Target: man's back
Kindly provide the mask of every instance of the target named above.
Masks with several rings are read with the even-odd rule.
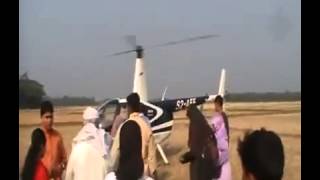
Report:
[[[84,180],[95,179],[100,180],[104,179],[105,173],[106,175],[105,168],[106,170],[105,163],[105,162],[100,153],[93,147],[89,144],[85,142],[81,142],[81,143],[75,145],[72,150],[70,156],[66,173],[66,180]]]
[[[140,113],[140,115],[144,120],[149,127],[151,128],[151,125],[149,120],[148,117],[147,117],[142,113]]]
[[[72,144],[72,149],[68,163],[67,167],[66,178],[68,180],[74,180],[97,179],[102,179],[106,173],[106,162],[104,158],[106,154],[103,137],[103,134],[100,134],[101,131],[95,127],[94,123],[86,123],[74,138]]]
[[[150,175],[155,171],[157,165],[156,158],[156,148],[153,135],[152,136],[152,131],[150,126],[147,123],[144,118],[147,118],[142,116],[138,113],[131,113],[129,117],[130,120],[134,120],[138,124],[141,129],[142,143],[142,156],[145,166],[145,170],[144,168],[145,174]]]
[[[156,147],[154,141],[154,139],[151,128],[144,119],[146,117],[142,117],[139,113],[131,113],[129,117],[130,120],[134,120],[139,126],[141,130],[142,142],[142,156],[144,161],[145,167],[145,173],[147,174],[151,173],[152,174],[156,168]]]

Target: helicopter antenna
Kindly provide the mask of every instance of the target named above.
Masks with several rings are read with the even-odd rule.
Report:
[[[161,101],[164,101],[165,99],[165,97],[168,87],[167,85],[163,92],[162,96]]]

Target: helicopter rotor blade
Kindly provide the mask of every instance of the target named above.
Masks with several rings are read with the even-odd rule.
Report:
[[[107,56],[116,56],[124,54],[128,54],[129,53],[137,51],[135,50],[127,50],[129,51],[125,51],[114,53]]]
[[[187,43],[195,41],[207,39],[216,37],[220,37],[220,35],[214,34],[208,34],[210,35],[205,35],[188,38],[181,40],[176,41],[172,41],[165,43],[159,44],[152,46],[147,46],[147,49],[153,49],[155,48],[169,46],[179,44]],[[135,52],[137,51],[137,47],[136,36],[134,35],[127,35],[125,38],[128,43],[134,49],[125,51],[114,53],[107,56],[116,56],[124,54],[129,54],[127,53]]]
[[[191,42],[199,40],[202,40],[216,37],[220,37],[220,35],[212,34],[210,35],[206,35],[194,37],[181,40],[168,42],[166,43],[156,45],[148,47],[148,49],[152,49],[154,48],[167,46],[179,44]]]

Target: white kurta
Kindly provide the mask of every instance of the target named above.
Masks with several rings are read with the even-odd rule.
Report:
[[[106,156],[106,149],[105,149],[103,136],[100,133],[99,129],[95,128],[93,124],[89,124],[85,125],[74,139],[73,144],[72,151],[69,158],[66,173],[66,180],[104,180],[106,173],[106,161],[104,157]]]
[[[114,172],[111,172],[107,174],[104,180],[117,180],[117,178]],[[143,178],[137,179],[140,180],[155,180],[153,178],[146,176],[141,177]]]

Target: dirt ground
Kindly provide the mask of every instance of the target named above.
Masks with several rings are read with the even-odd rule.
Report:
[[[263,102],[259,103],[226,103],[226,111],[229,116],[231,141],[230,142],[230,154],[232,169],[233,180],[240,180],[242,171],[239,157],[236,150],[238,138],[242,137],[246,130],[257,129],[263,127],[274,131],[280,135],[284,145],[285,151],[285,161],[284,180],[296,180],[301,179],[301,102],[278,102],[266,103]],[[158,170],[160,179],[179,180],[188,180],[189,176],[188,165],[183,165],[178,162],[179,156],[187,150],[187,144],[188,122],[186,119],[184,110],[175,114],[175,119],[172,133],[169,139],[162,144],[169,161],[169,165],[164,165],[163,161],[159,157],[159,166]],[[81,114],[85,107],[75,107],[61,108],[57,107],[55,115],[55,128],[61,132],[68,154],[70,153],[72,139],[80,129],[82,124],[81,118]],[[30,138],[31,132],[34,128],[39,126],[39,110],[24,110],[19,112],[19,173],[23,165],[26,152],[30,143]],[[213,113],[212,104],[205,104],[203,112],[209,118]]]

